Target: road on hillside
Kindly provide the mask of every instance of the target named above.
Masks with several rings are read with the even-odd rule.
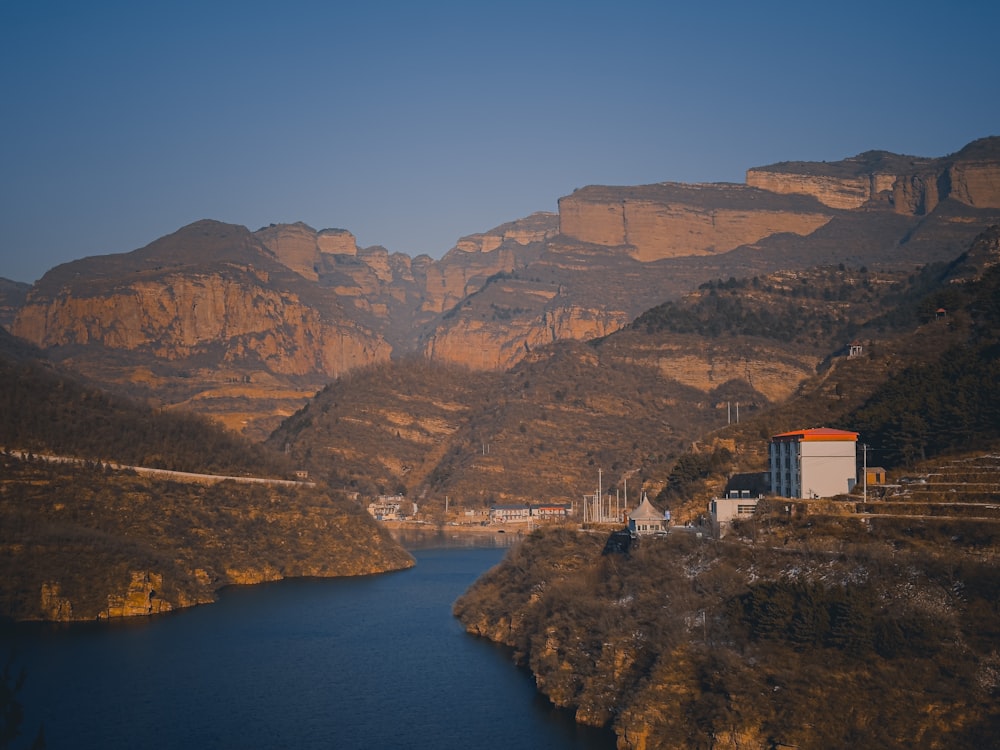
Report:
[[[7,453],[25,460],[30,456],[51,463],[74,465],[84,465],[96,462],[117,471],[132,471],[141,475],[151,476],[183,482],[212,484],[224,481],[230,481],[246,484],[260,484],[270,486],[313,487],[316,483],[299,480],[289,480],[258,477],[206,474],[120,464],[113,462],[92,461],[75,457],[36,454],[29,451],[2,449]]]

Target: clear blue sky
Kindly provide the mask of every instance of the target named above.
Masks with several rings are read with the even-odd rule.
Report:
[[[90,255],[131,251],[192,221],[211,218],[258,228],[272,222],[304,221],[317,229],[335,227],[353,231],[360,245],[439,257],[461,237],[540,210],[556,211],[558,198],[586,184],[743,181],[746,168],[786,160],[836,160],[871,149],[941,157],[980,137],[1000,134],[1000,3],[990,2],[687,2],[589,2],[364,1],[82,2],[3,0],[0,9],[0,276],[32,282],[55,264]]]

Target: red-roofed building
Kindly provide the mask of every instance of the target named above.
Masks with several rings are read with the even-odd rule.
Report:
[[[784,497],[801,499],[833,496],[850,492],[857,482],[857,454],[856,445],[858,433],[849,431],[827,428],[814,428],[783,433],[773,436],[769,448],[771,493]]]

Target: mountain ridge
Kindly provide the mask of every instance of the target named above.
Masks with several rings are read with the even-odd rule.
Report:
[[[229,426],[261,438],[330,380],[352,369],[411,354],[482,370],[507,370],[537,348],[560,340],[602,337],[620,329],[644,311],[710,280],[830,262],[900,268],[954,257],[980,230],[1000,220],[1000,138],[978,140],[949,158],[923,160],[856,208],[832,208],[822,202],[841,188],[814,183],[825,167],[799,165],[791,176],[762,167],[773,183],[768,190],[753,185],[660,183],[652,186],[589,186],[561,199],[559,214],[538,213],[459,240],[440,260],[357,246],[354,236],[344,229],[315,230],[302,223],[270,226],[254,231],[205,219],[125,255],[99,256],[57,266],[35,284],[19,304],[10,329],[112,387],[136,394],[166,393],[163,405],[198,404]],[[870,167],[871,153],[846,160],[853,170]],[[144,385],[157,372],[156,389]],[[878,164],[891,161],[879,151]],[[893,165],[914,161],[900,156]]]

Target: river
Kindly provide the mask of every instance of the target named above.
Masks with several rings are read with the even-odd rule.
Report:
[[[531,675],[515,666],[507,650],[466,634],[450,613],[452,603],[478,576],[500,561],[510,541],[502,536],[440,537],[405,540],[418,562],[413,569],[383,575],[340,579],[298,579],[223,590],[218,602],[149,619],[54,626],[31,624],[4,629],[1,640],[14,648],[16,666],[25,668],[27,678],[19,697],[26,710],[24,734],[13,746],[26,749],[41,724],[48,749],[287,748],[411,748],[418,750],[573,748],[609,750],[615,746],[612,733],[577,727],[569,713],[554,708],[536,692]]]

